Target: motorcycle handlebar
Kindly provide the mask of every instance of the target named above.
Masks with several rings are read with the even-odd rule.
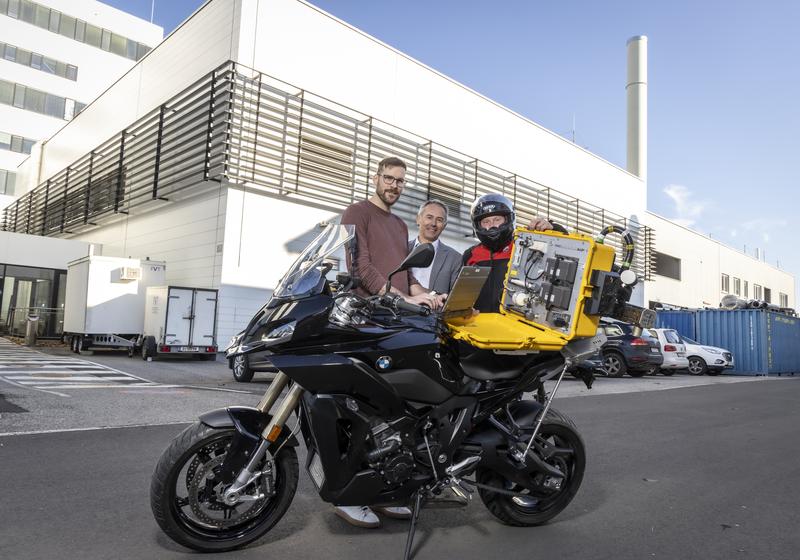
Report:
[[[399,295],[387,294],[382,296],[380,301],[382,305],[396,311],[405,311],[423,316],[428,316],[431,311],[430,307],[413,304],[406,301]]]

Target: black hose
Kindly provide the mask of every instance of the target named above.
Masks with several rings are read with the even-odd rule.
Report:
[[[616,233],[621,235],[625,244],[623,247],[625,251],[623,262],[621,266],[621,270],[626,270],[630,268],[634,257],[635,245],[631,234],[626,230],[618,226],[611,225],[602,230],[595,239],[596,242],[600,244],[604,244],[606,235],[610,233]]]

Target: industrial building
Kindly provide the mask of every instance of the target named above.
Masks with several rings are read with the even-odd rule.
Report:
[[[308,3],[297,0],[210,0],[43,145],[36,146],[17,174],[17,199],[4,210],[1,228],[11,232],[71,239],[101,245],[103,255],[148,258],[167,262],[167,283],[219,289],[218,340],[223,341],[240,330],[269,296],[281,276],[319,227],[371,193],[371,176],[379,160],[393,154],[407,161],[409,183],[394,211],[411,226],[418,204],[431,197],[446,201],[451,217],[442,240],[461,250],[472,243],[468,206],[480,194],[499,191],[515,199],[520,220],[542,213],[572,230],[595,235],[604,225],[619,224],[633,232],[637,245],[634,268],[644,280],[635,293],[636,301],[685,306],[716,305],[724,290],[706,289],[706,279],[726,273],[770,289],[773,297],[786,294],[788,306],[794,306],[794,278],[755,260],[742,264],[734,258],[736,251],[716,243],[701,243],[701,235],[680,228],[689,241],[684,249],[672,243],[677,226],[646,211],[646,38],[634,38],[629,45],[629,169],[622,169],[432,69]],[[380,92],[374,88],[375,69],[390,69],[381,75]]]
[[[163,28],[94,0],[0,0],[0,208],[13,199],[17,166],[30,154],[34,144],[51,136],[128,70],[163,38]]]

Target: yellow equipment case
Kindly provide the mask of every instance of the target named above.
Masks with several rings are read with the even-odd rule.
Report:
[[[481,313],[472,317],[448,319],[447,323],[454,338],[468,343],[476,348],[509,351],[557,351],[575,338],[594,337],[602,309],[608,309],[608,303],[605,299],[608,285],[616,275],[611,272],[615,254],[613,249],[583,234],[566,234],[554,231],[539,232],[517,227],[505,282],[499,313]]]

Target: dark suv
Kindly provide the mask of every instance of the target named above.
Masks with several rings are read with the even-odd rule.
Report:
[[[641,377],[649,373],[656,373],[663,362],[659,341],[645,333],[640,336],[633,336],[632,331],[632,326],[626,323],[604,323],[600,325],[608,340],[602,347],[604,369],[608,377],[622,377],[626,372],[632,377]]]

